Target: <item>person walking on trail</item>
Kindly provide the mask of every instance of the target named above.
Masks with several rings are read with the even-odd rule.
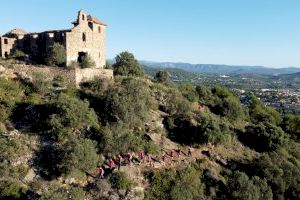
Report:
[[[119,153],[118,158],[118,168],[119,170],[124,161],[124,159]]]
[[[100,177],[100,178],[104,178],[104,174],[105,172],[103,168],[104,167],[100,167],[98,170]]]
[[[144,151],[141,151],[139,154],[140,163],[143,163],[145,158],[145,154]]]
[[[112,169],[112,172],[115,168],[115,163],[113,159],[110,159],[109,162],[109,167],[111,171]]]
[[[150,153],[148,156],[148,162],[151,167],[154,167],[153,158],[153,157]]]
[[[162,163],[162,165],[165,166],[166,164],[166,155],[164,155],[161,157]]]
[[[133,157],[131,153],[128,153],[127,157],[128,155],[128,161],[131,166],[133,158]]]
[[[177,153],[176,152],[172,150],[169,154],[169,155],[171,158],[173,162],[174,160],[177,155]]]
[[[189,147],[188,152],[188,156],[191,157],[192,157],[191,147],[190,149]]]

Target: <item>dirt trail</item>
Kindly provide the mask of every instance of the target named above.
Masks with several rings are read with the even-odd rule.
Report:
[[[159,146],[160,154],[155,156],[153,162],[148,162],[147,157],[141,162],[135,162],[119,167],[121,168],[116,167],[115,172],[121,170],[119,171],[125,172],[137,185],[136,187],[139,191],[142,188],[146,188],[147,184],[148,184],[143,175],[146,171],[167,169],[174,168],[182,168],[194,162],[198,159],[203,159],[207,158],[208,165],[212,167],[218,166],[219,165],[215,162],[215,158],[213,154],[213,150],[214,146],[209,144],[207,145],[203,145],[198,148],[192,148],[181,146],[167,138],[164,133],[166,132],[162,123],[165,113],[159,112],[151,112],[152,118],[147,125],[149,128],[148,135],[155,144]],[[94,176],[89,177],[87,181],[81,184],[85,185],[92,182],[101,177],[97,174],[92,175]],[[171,152],[177,150],[180,149],[182,153],[173,157],[169,156]],[[191,155],[188,155],[189,148],[191,152]],[[107,173],[103,176],[107,176],[111,173]],[[162,157],[165,156],[164,162]]]

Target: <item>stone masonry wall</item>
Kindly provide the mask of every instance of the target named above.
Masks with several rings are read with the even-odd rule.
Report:
[[[5,58],[5,54],[6,52],[8,56],[9,55],[12,53],[16,40],[15,38],[1,37],[0,36],[0,41],[1,43],[0,48],[1,46],[0,51],[1,49],[0,55],[1,53],[0,57]],[[7,44],[5,44],[5,41],[7,41]]]
[[[75,69],[76,81],[77,86],[79,83],[88,81],[92,80],[96,77],[98,77],[104,79],[113,79],[113,70],[106,69],[92,68],[87,68],[83,69]]]
[[[78,21],[78,25],[75,26],[71,31],[66,33],[66,45],[67,65],[70,65],[72,61],[77,61],[78,57],[78,53],[81,52],[88,53],[95,62],[97,68],[103,68],[106,62],[105,41],[105,31],[106,27],[102,25],[95,23],[90,22],[87,20],[87,16],[84,12],[79,12]],[[84,16],[82,19],[82,14]],[[85,40],[82,38],[85,37]]]
[[[26,77],[33,78],[39,75],[46,79],[50,81],[57,77],[63,77],[64,81],[65,81],[66,85],[73,86],[78,86],[82,82],[93,80],[96,77],[107,79],[113,79],[113,72],[114,71],[100,68],[73,69],[67,69],[56,67],[42,66],[38,66],[18,64],[14,64],[9,66],[1,67],[1,71],[0,76],[5,76],[3,77],[9,78]]]

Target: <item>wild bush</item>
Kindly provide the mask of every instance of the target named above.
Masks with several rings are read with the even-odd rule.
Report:
[[[144,73],[139,63],[135,58],[133,54],[126,51],[121,53],[115,57],[115,64],[113,64],[114,73],[115,75],[130,76],[143,76]]]
[[[113,87],[109,88],[106,94],[104,110],[105,118],[110,122],[114,122],[121,121],[130,127],[138,127],[148,118],[150,110],[155,104],[153,97],[151,95],[149,86],[142,81],[137,79],[131,78],[127,78],[121,81],[120,85]]]
[[[126,173],[119,171],[121,172],[117,172],[112,174],[111,175],[109,179],[111,184],[113,188],[119,189],[128,190],[132,187],[134,183],[133,182],[126,174]]]
[[[72,97],[63,93],[61,93],[53,99],[48,108],[51,109],[52,113],[49,117],[49,123],[54,130],[59,130],[65,128],[81,129],[94,126],[98,128],[98,120],[96,115],[93,109],[89,108],[89,104],[87,101],[83,101],[75,97]]]
[[[161,70],[157,72],[154,78],[155,78],[156,81],[160,83],[167,83],[171,81],[170,78],[170,74],[166,71]]]
[[[188,83],[183,83],[178,86],[178,87],[182,94],[188,101],[193,102],[198,101],[198,97],[196,91],[196,89],[192,84]]]
[[[96,63],[95,65],[95,62],[89,54],[86,54],[83,58],[82,62],[81,62],[78,64],[82,67],[80,68],[86,68],[95,67]]]
[[[229,195],[228,196],[229,199],[251,200],[253,199],[262,200],[272,200],[273,198],[272,190],[271,189],[267,183],[267,181],[256,176],[250,179],[246,174],[242,172],[236,171],[228,178],[228,182],[227,187]]]
[[[86,173],[93,173],[98,165],[100,160],[98,154],[97,155],[96,143],[91,140],[87,139],[77,139],[79,140],[68,141],[58,147],[59,149],[60,154],[59,156],[61,161],[58,165],[59,170],[64,174],[68,176],[78,178],[84,178]]]
[[[192,166],[176,171],[174,169],[158,172],[154,172],[148,175],[148,178],[150,182],[150,187],[146,194],[145,199],[150,200],[155,199],[162,200],[177,199],[175,200],[197,199],[201,199],[205,197],[203,190],[203,185],[200,180],[201,172],[197,170]]]
[[[2,200],[9,199],[18,199],[20,198],[23,193],[24,195],[24,190],[25,190],[19,182],[15,180],[1,180],[0,183],[0,199],[4,199]]]
[[[281,128],[274,125],[270,123],[260,123],[256,125],[250,125],[246,127],[246,131],[240,135],[241,141],[245,144],[259,152],[270,151],[275,151],[280,147],[282,147],[287,144],[288,140],[287,134],[283,132]]]
[[[50,65],[65,66],[66,60],[66,51],[64,46],[58,43],[54,43],[50,48],[46,58],[46,64]]]
[[[76,200],[81,200],[85,198],[83,189],[82,189],[78,187],[69,187],[65,188],[53,187],[46,192],[42,194],[40,199],[43,200],[71,200],[69,199]]]
[[[5,120],[10,116],[11,112],[16,104],[16,103],[20,102],[23,95],[23,91],[19,83],[14,81],[3,79],[5,78],[0,78],[0,121],[4,121]]]

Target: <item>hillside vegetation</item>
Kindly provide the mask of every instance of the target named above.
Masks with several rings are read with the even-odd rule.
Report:
[[[210,87],[185,83],[177,84],[172,82],[167,72],[161,70],[152,78],[145,76],[141,66],[131,53],[123,52],[116,57],[116,62],[112,66],[115,75],[114,80],[97,79],[82,84],[80,88],[64,87],[63,80],[48,81],[25,79],[12,80],[4,77],[0,78],[0,199],[40,199],[44,200],[119,199],[174,199],[178,200],[195,199],[231,199],[246,200],[259,199],[263,200],[274,199],[300,199],[300,117],[295,115],[282,116],[274,109],[264,106],[255,96],[251,96],[251,103],[249,107],[242,106],[237,96],[227,88],[217,85]],[[118,162],[120,154],[125,160],[128,154],[133,155],[133,161],[112,169],[108,166],[111,159]],[[143,151],[148,159],[142,159],[137,155]],[[104,168],[105,172],[102,178],[98,167]]]

